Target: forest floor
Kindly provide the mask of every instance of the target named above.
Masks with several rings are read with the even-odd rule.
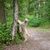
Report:
[[[8,46],[5,47],[4,50],[50,50],[50,29],[46,29],[36,28],[29,28],[27,29],[30,35],[27,41],[21,44],[17,45],[16,44]]]

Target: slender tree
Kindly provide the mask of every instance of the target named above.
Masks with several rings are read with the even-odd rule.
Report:
[[[17,0],[13,0],[13,15],[14,19],[13,17],[13,23],[12,34],[12,39],[14,39],[15,34],[17,30],[16,27],[17,29],[16,25],[17,26],[18,14],[18,1]]]

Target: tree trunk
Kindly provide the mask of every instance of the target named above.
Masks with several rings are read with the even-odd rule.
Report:
[[[14,16],[13,21],[14,19],[13,24],[12,35],[12,41],[14,38],[15,34],[17,31],[17,26],[18,14],[18,5],[17,0],[13,0],[13,18]]]
[[[5,11],[5,7],[4,0],[0,0],[0,21],[1,23],[5,23],[6,21]]]

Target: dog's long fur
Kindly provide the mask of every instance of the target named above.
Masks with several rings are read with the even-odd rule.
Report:
[[[20,31],[23,35],[25,39],[26,42],[28,38],[28,36],[30,36],[28,32],[26,27],[28,23],[28,19],[25,19],[23,22],[19,20],[18,19],[19,27],[19,33]]]

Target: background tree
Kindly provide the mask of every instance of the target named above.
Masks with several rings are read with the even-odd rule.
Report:
[[[5,11],[5,7],[4,0],[0,0],[0,22],[5,23],[6,21]]]

